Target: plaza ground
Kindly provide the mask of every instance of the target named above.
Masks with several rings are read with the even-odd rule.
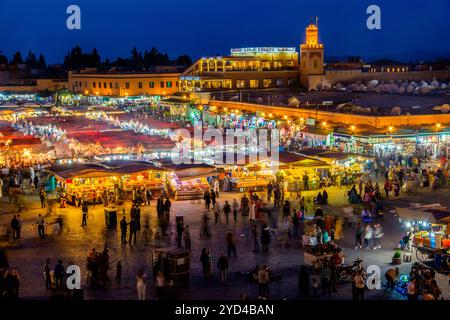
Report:
[[[282,275],[280,283],[272,282],[270,286],[271,299],[298,299],[298,268],[304,263],[303,251],[300,247],[300,238],[288,237],[287,227],[278,213],[278,226],[274,231],[268,254],[252,252],[253,242],[249,235],[248,217],[239,216],[236,225],[232,220],[227,226],[222,216],[222,224],[211,223],[212,237],[206,240],[199,237],[204,204],[190,201],[172,201],[171,220],[171,234],[168,240],[156,240],[154,236],[158,227],[154,200],[150,206],[141,207],[141,220],[144,225],[147,219],[151,227],[150,237],[145,238],[141,230],[136,245],[121,245],[119,230],[109,230],[105,229],[104,206],[91,207],[86,228],[81,227],[81,209],[69,206],[65,209],[55,208],[54,216],[61,215],[65,221],[62,234],[53,234],[51,224],[47,229],[48,236],[42,239],[38,237],[34,224],[38,213],[45,214],[47,209],[41,209],[37,196],[33,195],[20,198],[23,208],[21,214],[23,222],[22,240],[4,243],[8,248],[7,254],[12,267],[17,267],[20,273],[20,299],[49,299],[50,293],[44,288],[43,267],[46,258],[50,258],[52,268],[58,259],[62,259],[65,265],[73,264],[80,265],[82,272],[82,283],[86,284],[86,259],[88,251],[94,247],[101,252],[106,244],[110,255],[110,285],[104,289],[95,289],[85,288],[85,299],[136,299],[135,276],[139,268],[144,268],[148,274],[147,298],[154,299],[151,252],[153,248],[161,247],[176,246],[175,215],[184,215],[184,222],[190,226],[192,242],[191,277],[189,286],[173,290],[179,299],[238,299],[241,293],[245,293],[252,298],[256,298],[258,294],[257,284],[249,282],[241,273],[250,271],[257,265],[265,264]],[[406,206],[411,202],[436,203],[450,207],[449,189],[433,192],[421,189],[395,200],[384,201],[385,216],[382,222],[385,236],[380,250],[354,250],[354,228],[345,229],[343,238],[337,242],[344,250],[346,256],[345,261],[349,265],[358,257],[362,259],[365,267],[372,264],[379,265],[383,274],[389,268],[394,248],[405,232],[397,219],[389,212],[393,205]],[[230,258],[229,280],[227,286],[221,286],[216,265],[220,252],[226,253],[226,242],[225,235],[230,230],[235,236],[238,258]],[[346,189],[328,188],[330,206],[323,207],[326,213],[340,213],[347,204]],[[205,246],[212,250],[214,276],[206,281],[203,277],[199,259],[201,251]],[[351,299],[351,283],[342,282],[338,284],[338,292],[328,296],[322,296],[320,289],[316,299]],[[0,223],[9,223],[13,213],[17,212],[17,207],[9,203],[7,197],[1,198]],[[387,292],[383,290],[366,290],[366,299],[406,299],[396,292]],[[438,283],[446,298],[450,297],[448,279],[447,275],[437,275]],[[220,193],[219,202],[230,201],[234,198],[239,200],[242,194],[234,193]],[[115,282],[115,266],[120,259],[123,269],[121,285]],[[412,263],[403,263],[400,267],[401,272],[408,273],[411,265],[415,260],[414,253]],[[318,191],[308,191],[301,194],[311,199]],[[128,220],[130,203],[126,203],[124,208]],[[293,199],[292,205],[298,209],[298,203]],[[122,216],[122,208],[119,208],[119,220]],[[314,210],[310,207],[308,215]],[[50,223],[53,218],[46,218]]]

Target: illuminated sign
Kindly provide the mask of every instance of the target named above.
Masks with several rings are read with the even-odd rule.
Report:
[[[296,48],[292,47],[252,47],[248,48],[239,48],[231,49],[231,54],[232,56],[247,55],[266,54],[281,53],[294,53],[296,52]]]
[[[189,76],[184,76],[179,78],[181,79],[179,80],[195,81],[199,81],[200,79],[200,77],[196,76],[197,77]]]

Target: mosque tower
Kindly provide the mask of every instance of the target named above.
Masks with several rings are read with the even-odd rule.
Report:
[[[302,79],[310,75],[324,75],[324,48],[323,44],[319,43],[318,30],[318,17],[316,17],[315,24],[311,23],[306,29],[306,36],[305,43],[300,45],[300,75]]]

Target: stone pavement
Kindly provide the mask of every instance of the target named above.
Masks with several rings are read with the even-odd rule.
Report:
[[[187,201],[172,201],[171,222],[171,236],[166,240],[155,240],[153,236],[156,232],[157,224],[155,203],[141,208],[141,222],[149,218],[153,239],[145,240],[142,234],[138,234],[138,241],[136,245],[121,245],[119,231],[106,231],[103,206],[91,207],[86,228],[81,227],[81,209],[69,206],[65,209],[55,208],[55,215],[61,215],[64,220],[64,227],[61,234],[52,234],[52,227],[47,228],[49,235],[43,239],[38,239],[34,224],[38,213],[45,214],[45,209],[41,209],[36,196],[27,196],[21,200],[25,208],[21,214],[24,223],[22,240],[11,242],[7,253],[11,266],[18,268],[21,278],[20,297],[28,299],[48,299],[49,293],[45,290],[42,268],[46,258],[50,258],[53,267],[58,259],[62,259],[65,265],[74,264],[80,265],[84,284],[86,275],[85,263],[88,251],[94,247],[100,252],[105,245],[109,248],[111,268],[109,274],[112,281],[108,289],[85,289],[85,299],[133,299],[137,298],[134,278],[139,268],[143,268],[148,272],[148,298],[154,298],[151,253],[152,249],[159,247],[176,246],[175,223],[175,215],[183,215],[185,224],[190,224],[192,243],[191,278],[189,286],[178,290],[178,297],[182,299],[238,299],[241,292],[253,298],[257,297],[258,290],[257,285],[248,281],[238,273],[250,271],[257,265],[265,264],[281,273],[283,279],[278,283],[270,283],[271,299],[298,299],[298,271],[304,260],[299,239],[288,238],[285,224],[280,221],[274,233],[268,254],[256,254],[252,252],[253,244],[249,236],[249,225],[247,217],[238,217],[238,223],[224,224],[224,216],[220,225],[211,224],[212,238],[202,240],[199,236],[204,205]],[[345,250],[346,263],[350,264],[358,257],[362,259],[365,267],[372,264],[379,265],[383,273],[389,268],[394,249],[404,232],[396,219],[388,212],[382,221],[385,235],[382,250],[354,250],[354,240],[353,229],[345,230],[343,239],[337,242]],[[216,264],[220,252],[226,252],[225,234],[229,231],[234,232],[237,247],[238,259],[231,258],[228,286],[220,286]],[[346,189],[328,188],[330,207],[324,208],[326,212],[340,212],[342,207],[346,205]],[[199,259],[202,247],[211,247],[213,259],[213,277],[207,280],[203,278]],[[319,294],[316,299],[351,299],[351,283],[339,283],[337,292],[328,297]],[[400,294],[382,290],[366,290],[366,299],[405,299]],[[8,203],[8,198],[1,199],[0,223],[8,223],[16,207]],[[414,193],[394,202],[405,205],[409,201],[431,198],[426,192]],[[448,278],[444,275],[439,275],[439,284],[446,297],[450,296]],[[116,263],[121,260],[123,269],[121,286],[114,282]],[[223,205],[224,200],[240,199],[240,194],[221,193],[219,200]],[[411,263],[402,263],[400,272],[409,272]],[[448,189],[435,199],[447,199]],[[310,191],[303,194],[310,198],[319,191]],[[124,208],[128,220],[130,203],[127,203]],[[386,209],[393,202],[387,200]],[[314,211],[310,207],[309,214]],[[120,212],[118,220],[123,216]],[[293,200],[294,206],[298,206]]]

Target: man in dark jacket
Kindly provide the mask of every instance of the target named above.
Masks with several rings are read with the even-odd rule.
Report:
[[[63,281],[65,274],[65,268],[62,260],[58,260],[58,264],[55,266],[54,273],[56,287],[59,291],[60,290],[63,288]]]
[[[229,263],[227,258],[222,252],[219,258],[217,264],[219,271],[220,269],[220,274],[221,284],[224,285],[227,283],[228,273]]]
[[[126,244],[127,243],[126,238],[127,231],[128,225],[127,220],[126,222],[126,217],[124,216],[121,221],[120,223],[121,235],[121,242],[122,244]]]
[[[129,242],[131,245],[132,241],[133,236],[134,238],[134,245],[136,242],[136,236],[138,225],[137,220],[133,218],[130,222],[130,229]]]
[[[18,220],[16,215],[14,215],[13,218],[10,223],[11,225],[12,230],[12,234],[13,240],[17,240],[18,238],[18,232],[19,224],[19,220]]]
[[[229,222],[229,216],[231,212],[231,207],[229,203],[227,202],[229,201],[225,201],[225,204],[223,208],[223,211],[225,215],[226,219],[226,224],[230,223]]]

